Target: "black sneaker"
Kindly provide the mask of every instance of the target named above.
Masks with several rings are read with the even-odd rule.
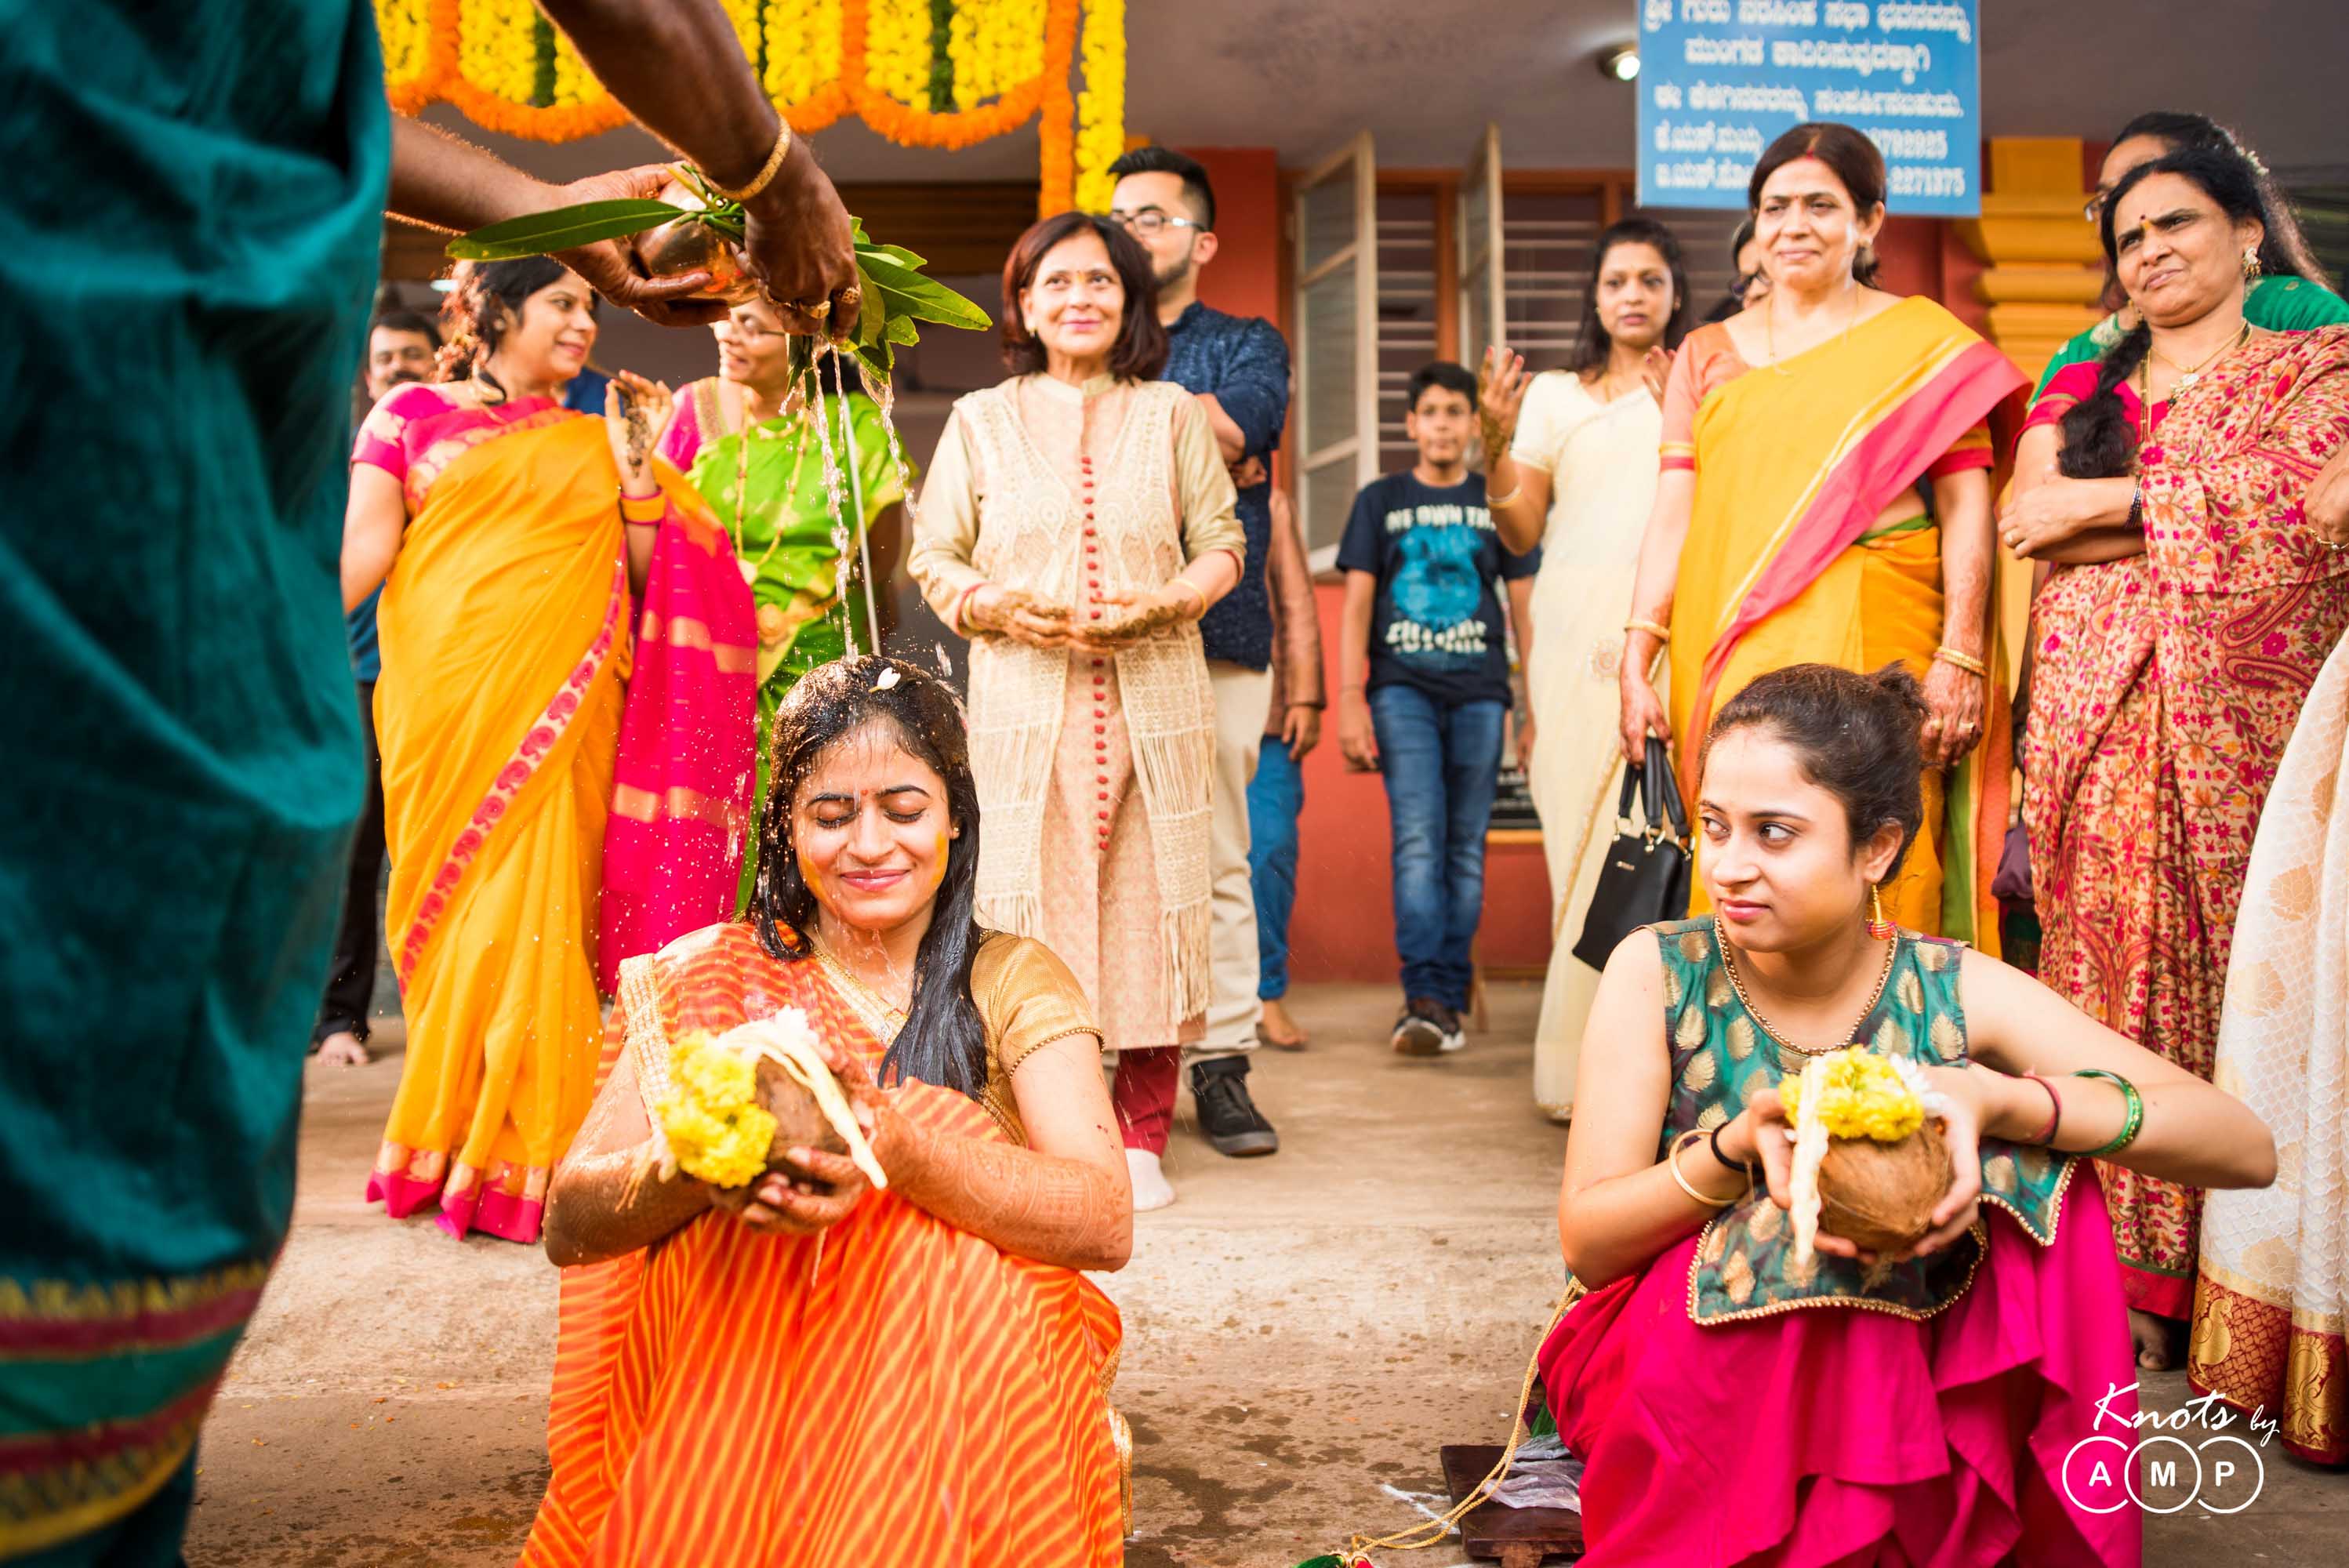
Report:
[[[1414,1057],[1432,1057],[1449,1049],[1458,1049],[1460,1038],[1456,1016],[1440,1003],[1426,996],[1408,997],[1405,1009],[1399,1016],[1391,1037],[1392,1048],[1398,1054]]]
[[[1195,1064],[1191,1070],[1191,1083],[1201,1130],[1213,1147],[1228,1157],[1271,1155],[1278,1149],[1278,1133],[1253,1103],[1247,1086],[1247,1060],[1244,1057],[1225,1057]]]

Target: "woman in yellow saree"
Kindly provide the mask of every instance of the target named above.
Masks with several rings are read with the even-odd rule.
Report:
[[[1620,673],[1622,746],[1636,760],[1648,735],[1701,737],[1719,707],[1759,674],[1816,662],[1866,672],[1899,660],[1924,682],[1930,714],[1923,726],[1925,831],[1881,894],[1880,922],[1998,951],[1991,877],[2006,827],[2012,750],[1989,600],[1992,564],[1990,415],[2028,384],[2017,367],[1935,303],[1874,290],[1871,243],[1885,217],[1886,164],[1872,141],[1847,125],[1798,125],[1770,145],[1749,185],[1770,293],[1753,308],[1690,335],[1667,382],[1661,480],[1643,545]],[[1669,649],[1669,712],[1647,673],[1660,644]],[[1680,779],[1694,817],[1694,756],[1682,751]],[[1692,913],[1709,908],[1699,882]]]
[[[558,263],[534,258],[464,269],[451,300],[451,359],[465,379],[397,388],[370,413],[356,445],[341,572],[347,605],[383,584],[378,623],[384,670],[375,692],[391,872],[386,924],[408,1026],[401,1081],[367,1193],[396,1219],[437,1201],[442,1229],[535,1242],[549,1172],[588,1109],[602,1030],[593,964],[601,853],[630,649],[631,556],[641,562],[664,518],[694,526],[698,502],[673,472],[656,472],[649,442],[666,411],[667,392],[624,375],[600,419],[563,408],[559,389],[583,365],[596,335],[591,291]]]

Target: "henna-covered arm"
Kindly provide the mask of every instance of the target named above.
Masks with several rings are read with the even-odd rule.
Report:
[[[654,1135],[638,1093],[633,1051],[624,1051],[596,1098],[586,1122],[552,1178],[543,1223],[543,1246],[550,1261],[560,1268],[600,1262],[644,1248],[676,1230],[712,1205],[712,1188],[682,1173],[664,1181],[647,1153]]]
[[[1026,1148],[915,1127],[896,1112],[886,1093],[873,1093],[879,1155],[894,1191],[944,1221],[1013,1253],[1068,1268],[1108,1272],[1123,1268],[1132,1253],[1132,1199],[1122,1148],[1100,1069],[1100,1043],[1092,1034],[1075,1034],[1037,1047],[1014,1068],[1011,1086],[1031,1145]]]

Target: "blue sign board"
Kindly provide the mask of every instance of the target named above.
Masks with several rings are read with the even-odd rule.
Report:
[[[1749,174],[1767,144],[1784,130],[1805,121],[1842,121],[1862,129],[1882,149],[1889,171],[1889,210],[1903,215],[1978,217],[1981,208],[1979,0],[1638,0],[1640,29],[1638,123],[1640,203],[1656,208],[1744,208]]]

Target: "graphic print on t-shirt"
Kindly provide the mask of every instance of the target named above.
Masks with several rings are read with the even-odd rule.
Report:
[[[1423,484],[1410,471],[1383,476],[1358,492],[1335,561],[1340,570],[1376,578],[1367,686],[1371,691],[1393,683],[1410,684],[1441,703],[1511,700],[1508,648],[1496,585],[1537,571],[1539,549],[1517,556],[1504,550],[1488,511],[1482,476],[1470,474],[1458,484],[1439,487]]]
[[[1487,509],[1448,502],[1402,506],[1388,512],[1383,524],[1398,548],[1399,564],[1390,589],[1393,614],[1384,632],[1387,649],[1408,665],[1455,674],[1482,666],[1490,645],[1487,627],[1479,615],[1485,589],[1479,564],[1485,542],[1478,529],[1491,530]]]

